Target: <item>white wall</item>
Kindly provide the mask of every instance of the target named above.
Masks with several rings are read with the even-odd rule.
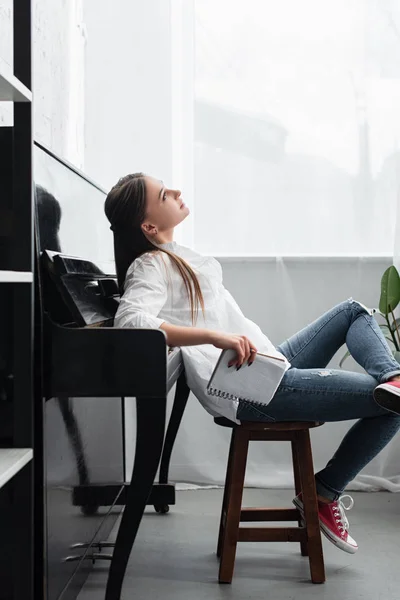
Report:
[[[83,166],[83,75],[84,30],[82,22],[82,0],[33,0],[33,72],[34,110],[34,135],[36,140],[44,144],[60,155],[79,167]],[[0,64],[12,69],[13,60],[12,43],[12,0],[0,0]],[[0,125],[12,125],[12,106],[8,103],[0,103]]]
[[[193,198],[193,57],[193,0],[150,0],[142,1],[116,0],[112,3],[101,3],[101,11],[97,0],[84,0],[84,18],[87,34],[87,44],[85,58],[85,172],[108,189],[122,176],[133,172],[142,171],[164,180],[168,185],[181,185],[187,199]],[[180,229],[181,241],[191,242],[190,233],[194,223],[192,219]]]
[[[161,178],[170,179],[172,171],[171,152],[171,113],[170,6],[167,0],[151,0],[144,2],[128,2],[124,0],[116,0],[111,3],[101,3],[101,11],[97,0],[84,0],[84,16],[87,32],[85,95],[86,106],[85,129],[85,172],[108,189],[123,175],[140,170],[155,173]]]

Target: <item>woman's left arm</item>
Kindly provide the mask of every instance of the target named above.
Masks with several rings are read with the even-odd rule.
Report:
[[[165,320],[158,317],[159,314],[167,300],[167,284],[164,274],[160,268],[156,256],[149,255],[142,258],[136,259],[127,272],[123,294],[114,320],[114,327],[153,328],[157,329]]]

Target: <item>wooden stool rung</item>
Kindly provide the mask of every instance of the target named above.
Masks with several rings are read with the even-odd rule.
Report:
[[[285,508],[260,508],[253,507],[249,508],[242,508],[240,517],[240,521],[244,522],[271,521],[297,521],[299,518],[299,513],[297,509]]]
[[[290,431],[280,431],[282,430],[274,431],[269,430],[265,431],[261,431],[255,430],[257,431],[249,431],[249,441],[292,441],[295,437],[297,432],[289,430]]]
[[[295,527],[290,527],[286,528],[280,527],[240,527],[238,530],[238,541],[243,542],[299,542],[307,540],[307,536],[305,528]]]

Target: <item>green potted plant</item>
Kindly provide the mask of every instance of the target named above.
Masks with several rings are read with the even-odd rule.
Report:
[[[383,318],[385,322],[379,324],[392,350],[395,359],[400,362],[400,319],[396,319],[394,312],[400,301],[400,276],[395,266],[390,266],[384,273],[381,280],[381,294],[379,304],[379,310],[374,314]],[[340,368],[346,359],[351,355],[347,351],[339,363]]]

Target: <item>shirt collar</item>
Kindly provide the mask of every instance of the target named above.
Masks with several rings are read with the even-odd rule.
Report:
[[[157,243],[156,245],[160,248],[168,250],[173,251],[176,249],[177,245],[178,244],[174,241],[170,242],[164,243],[163,244]]]

